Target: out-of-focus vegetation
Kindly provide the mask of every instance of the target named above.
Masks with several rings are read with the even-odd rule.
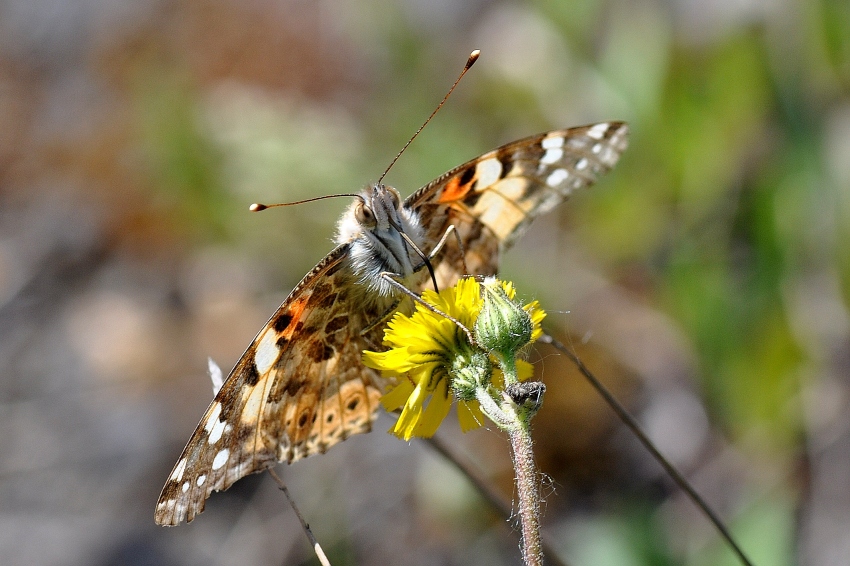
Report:
[[[346,202],[324,201],[252,216],[246,206],[351,191],[376,178],[439,100],[474,47],[482,58],[439,114],[402,157],[387,179],[406,195],[450,167],[515,138],[550,129],[616,118],[631,122],[631,146],[621,163],[601,184],[542,219],[505,259],[504,274],[553,313],[547,321],[632,408],[661,447],[718,509],[757,565],[845,564],[850,526],[850,94],[850,3],[838,0],[730,1],[342,2],[196,0],[191,2],[10,0],[0,5],[0,461],[0,551],[4,564],[310,564],[312,553],[272,483],[253,477],[210,499],[207,511],[192,525],[164,531],[152,525],[157,492],[210,398],[206,356],[229,368],[289,289],[330,249],[334,222]],[[549,390],[534,430],[542,469],[550,479],[544,525],[567,563],[581,565],[736,564],[729,551],[563,359],[541,348],[535,354]],[[452,469],[419,442],[408,446],[383,433],[391,421],[381,418],[375,432],[282,471],[334,564],[510,564],[518,562],[515,535]],[[496,433],[447,431],[446,440],[463,449],[511,496],[507,446]]]

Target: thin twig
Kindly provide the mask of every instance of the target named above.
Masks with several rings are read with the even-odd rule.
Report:
[[[314,551],[322,566],[332,566],[324,552],[301,513],[282,479],[278,476],[272,468],[267,471],[278,485],[280,490],[283,492],[301,524],[304,531],[312,546]]]
[[[687,495],[712,523],[742,563],[746,566],[753,566],[752,563],[734,539],[729,531],[716,513],[683,476],[660,452],[651,441],[636,420],[612,394],[594,375],[575,354],[562,343],[547,334],[543,334],[538,341],[551,345],[569,358],[620,419],[633,433],[673,480]]]

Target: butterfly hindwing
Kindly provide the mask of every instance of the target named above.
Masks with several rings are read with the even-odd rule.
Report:
[[[224,490],[245,475],[263,470],[281,461],[291,462],[322,451],[352,435],[369,431],[383,390],[383,381],[379,374],[361,364],[361,351],[380,344],[380,329],[376,328],[364,337],[350,328],[360,329],[382,314],[378,305],[352,305],[354,286],[346,262],[346,246],[340,246],[312,270],[292,292],[250,345],[220,389],[189,441],[162,491],[155,513],[156,523],[174,525],[191,520],[203,510],[205,501],[213,491]]]

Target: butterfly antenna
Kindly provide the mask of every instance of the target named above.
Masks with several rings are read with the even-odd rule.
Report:
[[[377,184],[381,183],[383,179],[407,148],[436,114],[447,100],[455,88],[466,73],[477,60],[481,51],[476,49],[471,52],[465,65],[460,74],[444,97],[431,114],[413,135],[398,153],[378,179]]]
[[[255,212],[265,210],[269,208],[278,207],[292,206],[325,199],[343,197],[349,197],[362,198],[362,196],[357,194],[349,194],[344,193],[340,194],[326,195],[292,202],[284,203],[268,204],[255,203],[250,205],[249,210]]]

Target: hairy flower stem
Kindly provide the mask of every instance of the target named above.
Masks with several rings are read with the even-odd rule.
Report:
[[[522,548],[523,560],[527,566],[541,566],[543,556],[540,537],[540,505],[538,477],[533,457],[532,444],[528,423],[519,423],[508,432],[512,449],[512,455],[516,476],[516,483],[519,502],[519,511],[522,534]]]
[[[508,433],[511,444],[512,456],[516,477],[516,486],[519,503],[518,513],[520,518],[522,536],[521,547],[525,566],[541,566],[543,557],[540,535],[540,517],[539,478],[534,461],[530,431],[530,421],[536,411],[530,411],[525,407],[518,405],[504,391],[497,402],[491,395],[492,388],[478,387],[476,393],[482,411],[501,428]],[[515,364],[512,359],[507,363],[501,363],[506,383],[517,383]]]

